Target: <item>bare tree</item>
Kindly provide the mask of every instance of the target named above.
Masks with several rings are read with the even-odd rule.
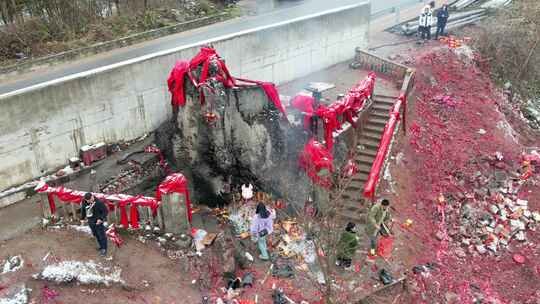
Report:
[[[525,95],[528,95],[533,89],[537,95],[540,91],[540,70],[536,68],[540,62],[540,18],[540,2],[533,0],[522,0],[520,1],[513,1],[512,6],[498,11],[494,18],[488,19],[484,24],[485,32],[480,39],[476,39],[476,46],[490,61],[495,76],[504,81],[509,81]]]

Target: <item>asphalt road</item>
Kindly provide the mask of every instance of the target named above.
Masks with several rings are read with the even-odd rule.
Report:
[[[272,24],[283,21],[343,6],[364,2],[363,0],[270,0],[275,2],[257,15],[244,17],[183,33],[176,34],[151,41],[78,60],[74,62],[61,64],[56,66],[2,80],[0,87],[0,96],[4,94],[63,77],[139,57],[157,52],[195,43],[217,37]],[[399,4],[410,3],[412,0],[373,0],[372,5],[372,14],[379,11]]]

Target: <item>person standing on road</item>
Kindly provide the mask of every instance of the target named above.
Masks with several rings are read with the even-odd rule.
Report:
[[[269,211],[263,203],[258,203],[256,208],[256,212],[252,220],[250,228],[250,234],[253,241],[257,243],[260,253],[259,258],[262,260],[269,260],[270,257],[268,253],[267,244],[267,238],[272,234],[273,230],[273,222],[275,215]]]
[[[448,5],[445,3],[439,10],[437,14],[437,29],[435,39],[438,39],[439,35],[443,36],[445,35],[444,33],[445,29],[449,16]]]
[[[107,207],[104,203],[97,199],[90,193],[85,193],[81,208],[81,222],[87,220],[93,235],[96,239],[99,246],[98,248],[101,256],[106,256],[107,252],[107,239],[105,231],[104,223],[107,217],[108,212]]]
[[[419,18],[419,29],[420,39],[424,41],[432,39],[431,38],[431,26],[433,22],[432,12],[431,5],[426,5],[423,9],[421,14]]]
[[[383,199],[381,203],[377,203],[372,206],[369,211],[367,224],[365,229],[368,236],[370,240],[370,255],[374,256],[376,253],[377,244],[379,235],[386,235],[390,233],[388,228],[388,224],[391,220],[391,215],[389,209],[390,203],[387,199]]]

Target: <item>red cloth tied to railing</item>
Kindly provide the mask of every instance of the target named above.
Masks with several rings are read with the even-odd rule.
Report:
[[[328,106],[320,105],[318,109],[315,112],[317,116],[321,117],[324,125],[325,142],[328,149],[332,152],[333,146],[333,133],[338,130],[340,130],[345,122],[349,122],[354,127],[356,127],[354,120],[358,112],[364,106],[365,102],[373,93],[376,77],[374,73],[370,72],[367,77],[367,78],[361,81],[354,87],[341,99],[336,101]],[[338,119],[339,115],[344,117],[343,122]]]
[[[309,177],[317,184],[323,187],[327,188],[331,187],[331,177],[330,173],[334,171],[332,153],[329,152],[324,145],[314,139],[310,139],[301,153],[299,159],[299,166],[304,169]],[[329,172],[324,176],[320,176],[321,170],[326,170]]]
[[[178,61],[172,70],[167,81],[169,90],[172,96],[171,100],[173,107],[185,106],[185,97],[184,82],[186,74],[193,85],[200,90],[201,103],[204,103],[205,97],[201,88],[207,85],[207,80],[212,79],[219,81],[227,88],[231,88],[237,86],[245,86],[245,84],[239,84],[237,81],[254,84],[260,86],[264,91],[268,98],[273,102],[277,109],[283,113],[286,120],[286,113],[281,103],[278,92],[273,83],[243,79],[235,79],[230,73],[226,65],[221,58],[213,48],[203,47],[200,51],[189,63],[186,61]],[[209,78],[209,68],[211,63],[215,63],[218,68],[217,75]],[[201,71],[199,75],[199,79],[196,80],[192,72],[202,65]]]
[[[375,159],[374,160],[367,180],[364,189],[364,195],[366,198],[373,199],[375,195],[376,187],[380,177],[380,173],[384,164],[392,139],[396,125],[399,119],[401,108],[405,106],[406,102],[406,97],[402,94],[395,103],[390,113],[390,117],[384,129]]]
[[[296,95],[291,101],[291,106],[304,113],[304,121],[303,123],[304,129],[309,130],[311,125],[311,120],[313,116],[314,112],[313,105],[315,101],[315,100],[312,96],[300,95]]]
[[[344,97],[328,106],[321,105],[315,110],[313,109],[314,97],[299,95],[293,98],[291,105],[297,109],[305,113],[304,122],[304,128],[309,130],[313,113],[322,119],[324,130],[325,146],[314,140],[309,141],[306,145],[300,156],[300,167],[304,169],[310,177],[315,183],[327,188],[331,186],[331,181],[329,177],[323,178],[319,177],[319,172],[324,168],[332,168],[330,171],[333,171],[332,156],[333,142],[333,135],[335,131],[341,129],[345,121],[349,122],[351,126],[357,128],[354,119],[358,113],[365,105],[365,101],[371,97],[373,93],[376,77],[377,76],[371,71],[365,79],[361,81],[347,93]],[[355,166],[350,167],[346,169],[354,174]],[[338,116],[343,116],[344,120],[340,121]]]

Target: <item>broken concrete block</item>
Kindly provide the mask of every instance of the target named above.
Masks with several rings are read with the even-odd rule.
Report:
[[[536,211],[535,211],[533,212],[532,213],[532,217],[535,222],[540,222],[540,212]]]
[[[478,253],[483,254],[485,254],[487,251],[486,247],[483,245],[476,245],[475,247]]]
[[[528,205],[528,201],[526,200],[517,199],[516,204],[520,206],[526,206]]]
[[[499,208],[495,205],[490,205],[489,208],[490,212],[494,214],[497,214],[499,210]]]
[[[525,223],[519,220],[510,220],[510,227],[512,231],[520,230],[525,230]]]
[[[526,237],[524,231],[520,231],[513,237],[517,240],[520,241],[525,241],[526,239]]]

